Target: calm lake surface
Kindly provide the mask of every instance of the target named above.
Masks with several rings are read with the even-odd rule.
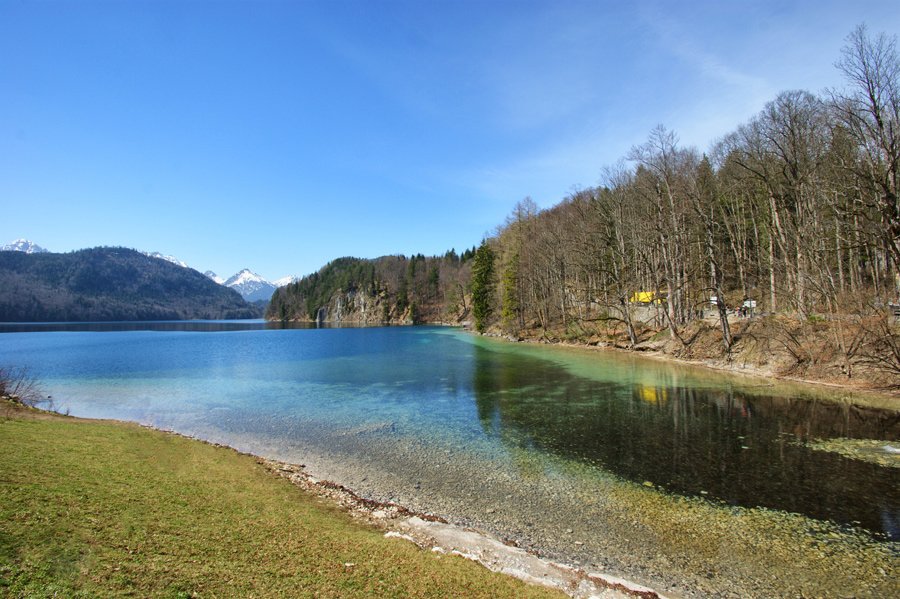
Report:
[[[28,367],[59,410],[83,417],[126,419],[197,436],[274,458],[306,464],[315,475],[335,479],[374,499],[397,501],[466,524],[479,524],[527,544],[564,532],[587,536],[598,480],[629,481],[668,495],[694,497],[715,505],[769,508],[864,531],[880,543],[900,539],[900,470],[803,447],[802,440],[841,437],[897,441],[900,436],[899,414],[783,393],[779,387],[610,352],[577,351],[487,340],[451,329],[434,327],[283,329],[258,322],[81,324],[77,325],[0,325],[0,364]],[[562,541],[548,553],[590,560],[584,544]],[[536,522],[555,521],[549,532]]]

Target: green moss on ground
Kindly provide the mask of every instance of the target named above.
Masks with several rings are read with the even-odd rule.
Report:
[[[16,408],[0,420],[0,595],[37,597],[50,596],[86,597],[120,595],[165,597],[220,596],[310,596],[519,597],[560,595],[489,571],[462,558],[429,554],[404,541],[384,538],[382,533],[352,520],[349,515],[297,489],[287,481],[268,474],[252,456],[129,424],[40,416]]]

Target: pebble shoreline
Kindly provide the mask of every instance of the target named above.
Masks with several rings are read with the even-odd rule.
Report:
[[[412,478],[422,479],[415,487],[401,490],[397,472],[434,458],[418,446],[397,459],[392,475],[366,464],[328,464],[329,460],[314,457],[304,475],[317,477],[326,471],[330,479],[343,481],[339,488],[374,504],[394,505],[403,518],[428,512],[430,520],[445,521],[461,530],[476,530],[549,561],[585,572],[596,572],[626,580],[669,597],[745,597],[840,596],[874,597],[900,596],[896,573],[900,544],[875,542],[866,531],[849,530],[793,514],[758,508],[739,508],[697,498],[669,495],[663,490],[611,478],[588,487],[545,487],[537,480],[510,480],[502,473],[475,475],[463,465],[455,472],[442,469],[444,488],[436,488],[439,482],[412,471]],[[377,488],[396,490],[379,494]],[[519,490],[502,495],[516,486]]]
[[[438,454],[416,445],[390,451],[389,470],[356,460],[346,454],[321,455],[311,448],[293,450],[303,460],[259,456],[271,454],[270,448],[235,449],[243,443],[221,443],[172,431],[163,431],[250,455],[275,474],[292,479],[295,483],[371,523],[386,529],[393,523],[403,535],[401,523],[412,518],[444,524],[460,531],[476,531],[484,537],[523,551],[563,569],[572,569],[578,581],[596,574],[599,580],[621,581],[664,597],[768,598],[773,597],[900,597],[900,542],[877,542],[867,533],[777,510],[731,506],[698,498],[669,495],[664,490],[618,479],[613,475],[592,482],[593,488],[546,486],[536,476],[511,479],[507,473],[478,471],[469,464],[457,464],[452,468],[439,468],[429,480],[421,465],[438,461]],[[377,456],[384,448],[363,432],[343,438],[357,441],[368,449],[363,455]],[[544,581],[578,597],[578,584]],[[456,456],[445,454],[443,466],[453,465]],[[600,587],[598,591],[624,593],[622,589]],[[407,479],[420,480],[409,486]]]
[[[589,572],[543,559],[514,545],[502,542],[482,532],[451,525],[442,518],[428,514],[416,513],[393,502],[383,503],[361,497],[342,485],[328,481],[317,480],[306,472],[304,466],[259,458],[258,462],[274,474],[287,479],[305,491],[334,502],[357,518],[386,531],[385,537],[403,539],[435,553],[456,555],[478,562],[493,571],[507,574],[528,582],[558,589],[574,597],[593,597],[605,599],[622,599],[630,597],[639,597],[647,599],[665,599],[664,595],[644,586],[605,573]]]

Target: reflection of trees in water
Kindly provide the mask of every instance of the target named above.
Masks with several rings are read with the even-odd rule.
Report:
[[[858,521],[870,529],[900,536],[896,523],[900,510],[900,476],[897,471],[831,454],[811,451],[797,444],[796,439],[837,437],[897,439],[900,434],[898,415],[874,409],[803,399],[746,396],[733,390],[709,390],[672,386],[623,385],[577,377],[549,362],[476,348],[473,384],[479,417],[485,430],[512,448],[535,446],[544,451],[598,465],[632,481],[651,481],[678,493],[702,494],[737,505],[769,507],[847,523]]]
[[[762,397],[751,399],[754,412],[761,417],[778,421],[783,428],[778,432],[790,433],[802,439],[843,437],[856,438],[882,439],[890,441],[900,439],[900,413],[861,406],[810,399]]]

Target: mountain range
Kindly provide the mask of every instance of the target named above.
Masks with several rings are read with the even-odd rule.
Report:
[[[240,319],[259,317],[259,308],[248,303],[234,290],[216,284],[199,272],[130,249],[101,247],[66,253],[11,251],[0,251],[0,322],[25,322],[222,319]]]
[[[300,277],[292,276],[286,276],[274,281],[270,281],[246,268],[226,279],[209,270],[202,274],[219,284],[235,290],[248,302],[268,302],[274,292],[278,288],[297,281]],[[0,247],[0,251],[14,251],[28,254],[41,253],[47,253],[48,250],[27,239],[19,239]],[[166,261],[184,268],[191,268],[187,263],[173,256],[155,252],[139,252],[146,256]]]

